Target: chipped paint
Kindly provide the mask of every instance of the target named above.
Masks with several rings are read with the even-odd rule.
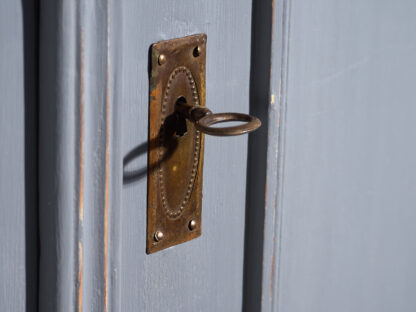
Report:
[[[153,101],[157,100],[160,96],[161,91],[161,87],[159,85],[157,86],[155,85],[151,90],[150,95],[150,99]]]

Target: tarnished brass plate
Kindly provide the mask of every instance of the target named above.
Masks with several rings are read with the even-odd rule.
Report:
[[[205,77],[206,37],[205,33],[182,38],[159,42],[152,45],[151,54],[149,125],[148,180],[147,227],[147,253],[152,253],[193,239],[201,235],[201,212],[203,155],[204,139],[202,134],[195,128],[194,124],[175,112],[175,104],[178,98],[183,97],[189,104],[205,106]]]

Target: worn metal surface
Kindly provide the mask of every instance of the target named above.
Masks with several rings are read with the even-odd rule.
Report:
[[[205,107],[205,79],[206,35],[200,34],[172,40],[164,41],[152,45],[151,52],[150,98],[149,105],[149,140],[148,183],[146,252],[152,253],[171,246],[188,241],[201,235],[202,178],[204,139],[202,134],[195,128],[195,124],[177,112],[176,107],[177,99],[182,97],[188,100],[189,105]],[[192,230],[188,226],[192,219],[199,225]],[[163,238],[157,238],[156,232],[163,233]]]
[[[149,115],[149,146],[147,222],[147,252],[151,253],[192,239],[201,235],[202,170],[203,166],[203,133],[218,136],[230,136],[246,134],[256,130],[261,126],[260,120],[252,115],[237,113],[221,113],[213,114],[205,105],[205,76],[206,34],[200,34],[181,38],[168,40],[153,44],[151,50],[151,61]],[[244,124],[228,127],[214,127],[210,125],[238,120]],[[192,221],[194,225],[191,230],[187,225]]]
[[[208,114],[196,121],[196,127],[202,132],[210,135],[219,136],[233,136],[238,135],[247,134],[256,130],[261,126],[260,120],[256,117],[251,115],[231,112],[227,113],[222,113]],[[243,124],[235,126],[227,127],[212,127],[212,125],[226,122],[243,122]]]

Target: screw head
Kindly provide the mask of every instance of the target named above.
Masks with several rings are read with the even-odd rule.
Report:
[[[197,222],[195,220],[191,220],[188,225],[189,230],[194,231],[192,230],[196,229],[197,225]]]
[[[156,231],[154,235],[154,239],[157,243],[158,242],[162,240],[164,236],[163,232],[159,231]]]
[[[166,56],[164,54],[160,54],[158,58],[158,61],[159,65],[163,65],[166,61]]]
[[[200,46],[196,46],[198,47],[195,47],[193,51],[193,55],[194,57],[198,57],[201,53],[201,51],[202,51]]]

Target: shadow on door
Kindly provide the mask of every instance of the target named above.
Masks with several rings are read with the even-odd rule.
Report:
[[[265,206],[267,145],[268,123],[268,108],[270,84],[271,46],[272,12],[273,12],[272,1],[253,0],[252,11],[251,52],[250,85],[250,114],[259,117],[262,122],[262,127],[257,131],[250,134],[248,144],[247,180],[246,197],[245,235],[244,258],[243,293],[243,312],[261,311],[262,274]]]
[[[38,249],[39,244],[38,225],[38,190],[37,186],[38,176],[38,159],[37,155],[38,151],[38,130],[37,126],[38,120],[38,20],[38,1],[34,0],[22,0],[23,31],[24,47],[24,104],[25,144],[25,232],[25,259],[26,281],[26,312],[38,311],[38,258],[39,254]]]

